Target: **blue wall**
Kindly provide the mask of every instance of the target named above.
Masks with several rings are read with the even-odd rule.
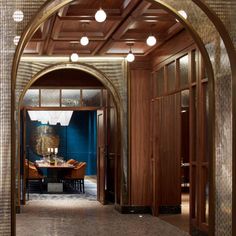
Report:
[[[96,111],[74,111],[70,122],[69,126],[62,126],[58,125],[52,126],[56,134],[60,137],[60,141],[58,151],[58,155],[63,157],[65,161],[72,158],[78,161],[82,161],[87,163],[87,167],[86,172],[87,175],[96,175],[97,169],[97,118]],[[26,124],[27,126],[26,133],[26,137],[28,149],[30,160],[34,161],[41,158],[33,150],[30,146],[31,130],[36,127],[42,125],[40,122],[32,122],[27,114],[27,120]]]

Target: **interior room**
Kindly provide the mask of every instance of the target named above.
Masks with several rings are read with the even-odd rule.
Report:
[[[123,201],[124,205],[128,204],[132,207],[121,207],[120,211],[124,213],[150,213],[186,232],[190,231],[189,219],[197,217],[190,214],[190,206],[193,211],[196,207],[196,202],[192,202],[191,207],[189,193],[196,187],[194,182],[190,183],[190,178],[196,178],[196,173],[188,171],[191,167],[200,171],[200,160],[195,164],[194,160],[196,153],[192,152],[196,147],[196,137],[188,135],[196,129],[196,115],[194,100],[199,99],[195,93],[203,87],[207,94],[207,76],[203,75],[204,65],[200,52],[191,35],[176,18],[157,5],[142,1],[136,9],[131,3],[125,7],[121,19],[117,20],[115,10],[122,1],[109,5],[108,18],[104,23],[100,23],[90,15],[87,19],[80,10],[81,5],[88,11],[89,7],[80,1],[68,5],[60,10],[41,25],[26,45],[19,70],[19,76],[24,75],[24,67],[45,67],[39,64],[51,59],[61,61],[60,57],[67,56],[72,64],[72,68],[53,68],[32,79],[31,85],[25,92],[21,107],[21,132],[23,143],[21,160],[22,166],[29,160],[28,167],[32,163],[41,174],[38,193],[53,199],[52,193],[73,193],[91,197],[87,186],[93,177],[97,184],[97,190],[93,197],[102,204],[114,203],[115,206]],[[127,65],[130,71],[127,76],[121,96],[123,109],[129,112],[128,121],[123,120],[120,127],[117,114],[121,112],[119,105],[114,99],[111,88],[85,70],[73,69],[73,65],[86,62],[87,55],[96,55],[126,57]],[[129,180],[130,199],[126,204],[119,187],[121,178],[122,149],[127,145],[123,139],[127,134],[130,139],[130,157],[129,162],[131,166]],[[21,174],[21,202],[27,206],[27,201],[34,200],[34,184],[26,169]],[[76,168],[77,163],[86,165],[84,176],[75,178],[72,173]],[[65,125],[59,120],[51,122],[52,117],[63,116],[66,111],[70,115]],[[100,63],[102,69],[105,59],[94,58],[93,67]],[[149,162],[144,161],[154,155],[154,164],[150,170]],[[119,70],[117,66],[108,65],[107,70]],[[129,133],[125,132],[125,121],[129,126]],[[188,17],[185,12],[179,12],[184,19]],[[141,174],[153,170],[153,175]],[[152,193],[150,178],[152,178],[154,192]],[[198,109],[204,109],[207,104],[203,103]],[[197,131],[204,136],[205,130]],[[44,117],[31,118],[40,114]],[[114,79],[111,71],[109,79]],[[205,188],[207,182],[200,187]],[[172,130],[171,135],[166,129]],[[146,34],[141,36],[144,29]],[[103,26],[99,31],[99,24]],[[205,204],[201,203],[204,209]],[[153,140],[149,142],[151,136]],[[35,62],[31,63],[32,58]]]
[[[227,21],[233,14],[223,1],[215,1],[160,0],[37,0],[9,0],[9,4],[0,9],[0,15],[4,18],[0,43],[1,55],[0,65],[4,65],[5,70],[0,69],[0,74],[5,76],[1,86],[0,107],[1,112],[0,127],[0,202],[4,203],[0,212],[0,234],[7,235],[151,235],[175,236],[200,235],[233,235],[236,230],[232,223],[235,216],[236,204],[233,197],[234,187],[234,138],[234,87],[233,78],[236,73],[235,50],[232,40],[231,18]],[[10,12],[9,17],[4,16]]]

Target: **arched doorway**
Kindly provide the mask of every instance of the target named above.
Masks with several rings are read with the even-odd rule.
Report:
[[[97,136],[96,140],[97,146],[97,200],[103,204],[109,201],[115,202],[115,204],[120,204],[120,188],[119,190],[120,183],[118,165],[119,162],[118,157],[120,157],[122,141],[120,140],[121,136],[121,120],[122,106],[119,94],[117,92],[107,77],[98,70],[88,65],[80,63],[75,64],[71,63],[63,63],[51,66],[50,66],[36,74],[25,87],[20,97],[20,100],[18,114],[18,124],[23,123],[19,121],[22,119],[21,108],[22,102],[26,93],[31,86],[42,78],[47,77],[48,74],[52,74],[56,72],[66,74],[76,76],[76,72],[83,72],[81,76],[85,77],[86,79],[83,78],[82,85],[79,95],[83,91],[82,86],[88,90],[89,84],[97,83],[93,82],[96,79],[103,85],[107,92],[101,90],[101,104],[93,108],[84,106],[83,98],[80,98],[82,102],[81,103],[82,108],[76,107],[64,108],[60,105],[61,108],[51,107],[51,109],[56,110],[64,109],[62,110],[87,111],[97,111],[97,124],[96,129]],[[20,163],[25,163],[25,156],[27,153],[24,148],[25,144],[20,148],[18,150],[18,156],[22,158],[18,162],[20,167]],[[26,193],[25,188],[25,183],[18,190],[20,195],[25,199],[24,194]],[[27,131],[20,131],[20,125],[18,127],[18,139],[21,140],[21,136]],[[27,176],[23,173],[19,182],[24,182]],[[67,87],[68,85],[66,81],[59,83],[62,87],[59,94],[62,94],[63,82]],[[72,84],[69,82],[70,86],[68,87],[78,85],[75,80]],[[109,146],[108,141],[113,145],[112,150],[109,150]],[[108,157],[111,151],[113,156],[112,160]],[[57,83],[52,80],[50,87]],[[35,109],[27,107],[24,113],[29,110]],[[48,109],[47,107],[39,109],[36,106],[36,110],[40,109],[41,110]],[[111,141],[111,136],[115,137],[115,139]],[[110,123],[110,119],[113,119],[113,124]],[[76,71],[73,73],[67,74],[71,71]],[[116,133],[111,134],[111,130]],[[24,153],[22,157],[20,152]],[[39,99],[43,99],[40,95]],[[111,104],[114,104],[113,109]],[[109,135],[109,140],[107,139]],[[19,145],[23,145],[19,143]],[[115,172],[113,168],[115,168]]]
[[[210,64],[209,57],[208,58],[205,50],[203,47],[203,45],[199,40],[197,43],[200,48],[202,51],[203,55],[205,55],[204,59],[205,59],[208,65],[207,64],[207,69],[209,69],[208,74],[208,76],[211,75],[212,85],[213,87],[213,73],[212,73]],[[190,32],[192,32],[194,31],[191,31],[191,26],[190,28],[189,25],[186,25],[187,28],[190,29]],[[185,24],[186,23],[183,19],[179,19]],[[175,9],[171,9],[169,8],[171,11],[177,13],[173,10]],[[163,6],[164,6],[164,3],[160,2]],[[24,38],[22,41],[23,43]],[[22,43],[21,46],[23,45]],[[213,94],[213,89],[212,92]],[[212,105],[214,104],[210,104]],[[210,106],[212,107],[214,106]],[[58,6],[59,8],[59,5]]]

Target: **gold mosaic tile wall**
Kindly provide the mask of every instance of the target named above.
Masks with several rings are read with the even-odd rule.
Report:
[[[10,235],[11,217],[11,142],[10,144],[11,136],[11,75],[11,70],[10,66],[14,53],[14,45],[12,41],[16,30],[14,22],[12,18],[11,19],[12,10],[15,6],[15,2],[0,1],[0,17],[1,21],[0,32],[0,95],[0,235]]]
[[[193,0],[169,0],[161,1],[155,0],[159,2],[166,4],[177,10],[184,9],[188,15],[188,21],[199,35],[206,46],[213,67],[215,79],[215,105],[216,110],[215,143],[215,160],[216,175],[215,179],[216,183],[216,195],[215,216],[216,220],[215,235],[222,235],[227,236],[232,234],[232,218],[231,220],[232,199],[232,114],[231,110],[232,106],[232,97],[231,93],[232,87],[232,79],[229,61],[224,44],[214,25],[209,21],[207,17],[195,4]],[[0,53],[1,57],[0,66],[0,142],[0,235],[10,235],[10,214],[11,210],[10,189],[11,184],[10,179],[11,147],[10,149],[11,121],[11,65],[15,47],[12,42],[15,35],[20,35],[32,16],[46,0],[2,0],[0,3],[0,16],[1,22],[0,33],[1,37],[0,42]],[[236,41],[235,18],[236,20],[235,0],[204,0],[217,14],[223,21],[235,45]],[[25,18],[22,23],[13,22],[12,15],[15,9],[20,9],[24,11]]]

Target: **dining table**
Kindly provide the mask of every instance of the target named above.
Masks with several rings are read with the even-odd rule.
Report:
[[[39,160],[35,162],[35,165],[40,169],[46,169],[47,171],[46,184],[47,182],[47,192],[63,192],[63,181],[62,183],[63,177],[67,171],[74,168],[74,165],[67,163],[64,161],[55,161],[53,164],[47,161],[41,160]]]

